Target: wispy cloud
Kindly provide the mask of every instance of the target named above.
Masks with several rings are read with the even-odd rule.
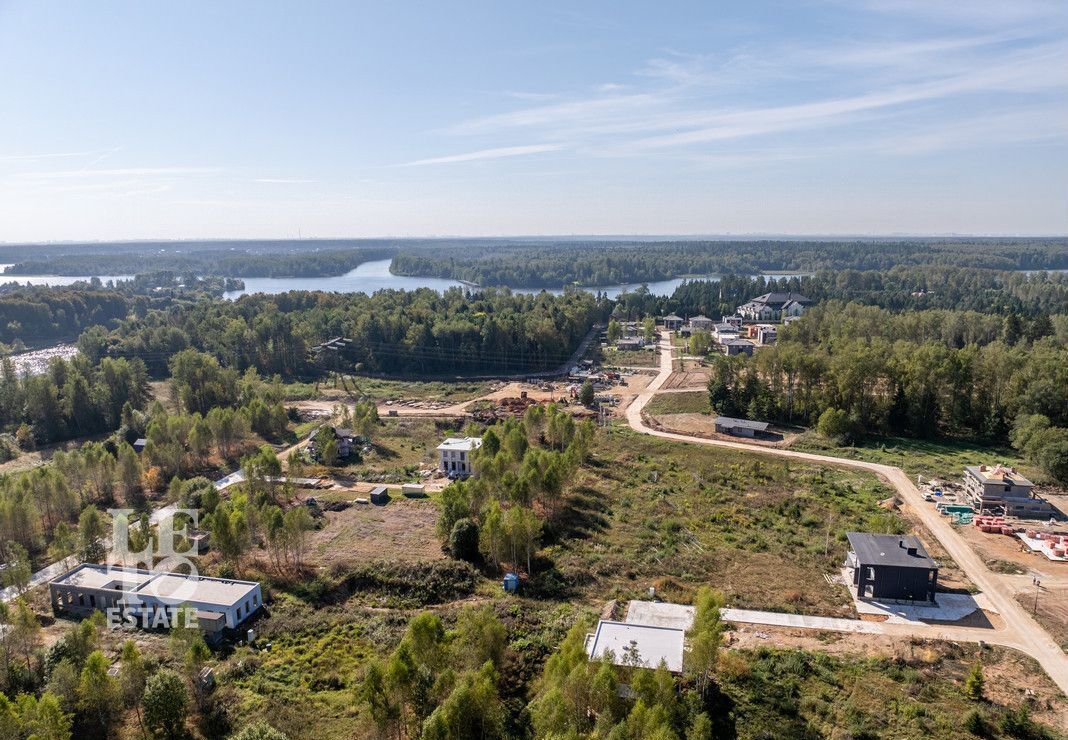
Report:
[[[146,167],[142,168],[86,169],[71,170],[30,172],[18,173],[18,177],[33,179],[64,179],[87,178],[140,177],[165,176],[178,176],[210,174],[220,172],[220,168],[212,167]]]
[[[252,182],[271,184],[308,184],[317,183],[319,180],[310,179],[288,178],[254,178]]]
[[[733,159],[707,149],[729,141],[804,132],[831,127],[861,126],[885,119],[924,121],[932,106],[941,106],[943,129],[950,133],[968,120],[985,116],[957,105],[984,95],[1043,96],[1068,89],[1068,45],[1059,37],[1013,30],[1001,32],[944,34],[936,37],[889,40],[785,51],[775,67],[769,62],[751,63],[752,51],[715,60],[711,56],[673,53],[650,61],[634,73],[634,92],[620,93],[616,86],[593,88],[587,95],[473,118],[445,130],[452,136],[504,136],[520,131],[550,142],[567,141],[591,154],[613,156],[646,155],[657,150],[690,149],[697,158],[717,154],[723,162]],[[1004,119],[997,128],[1001,141],[1068,140],[1068,127],[1031,127],[1021,124],[1011,137],[1006,130],[1018,119]],[[422,160],[418,164],[509,156],[513,148],[480,150],[469,155]],[[761,98],[762,84],[770,88],[765,95],[773,100],[795,99],[788,104],[739,106],[739,102]],[[953,145],[951,134],[940,136],[928,130],[923,136],[929,147]],[[868,124],[866,131],[873,149],[881,147],[886,132]],[[748,75],[753,83],[750,95],[734,94]],[[519,148],[517,153],[542,151],[536,146]],[[794,89],[782,87],[795,79]]]
[[[404,163],[398,166],[409,167],[466,162],[504,158],[556,151],[563,149],[564,144],[537,144],[529,145],[490,148],[458,154],[425,159]]]

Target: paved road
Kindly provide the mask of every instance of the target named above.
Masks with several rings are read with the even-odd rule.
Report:
[[[660,373],[634,400],[626,410],[626,419],[634,430],[662,438],[683,442],[735,449],[747,452],[795,459],[873,472],[894,487],[901,499],[913,509],[947,552],[972,581],[986,596],[1005,622],[1005,626],[999,630],[956,627],[945,625],[918,627],[907,625],[885,625],[887,634],[911,635],[963,641],[982,641],[1009,646],[1029,655],[1039,662],[1053,681],[1068,695],[1068,659],[1057,643],[1024,609],[1015,599],[1011,588],[988,569],[972,548],[935,509],[924,502],[921,494],[909,477],[899,467],[724,440],[701,438],[649,428],[642,419],[642,408],[657,394],[672,372],[673,358],[669,335],[665,331],[660,340]]]
[[[32,588],[44,584],[73,567],[78,561],[75,555],[52,564],[38,571],[31,576],[29,588]],[[0,591],[0,601],[6,602],[10,601],[16,597],[17,593],[15,587],[8,587]]]
[[[729,608],[720,610],[723,621],[830,631],[875,634],[883,634],[882,623],[850,619],[833,618]]]

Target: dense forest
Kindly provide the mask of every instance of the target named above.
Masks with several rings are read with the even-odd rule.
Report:
[[[390,258],[394,251],[390,249],[351,249],[266,253],[246,253],[229,250],[211,250],[192,252],[175,251],[170,251],[105,254],[79,252],[38,259],[26,259],[8,267],[3,274],[17,280],[17,275],[131,275],[157,270],[167,270],[225,277],[317,277],[343,274],[368,261]]]
[[[57,340],[70,340],[86,329],[98,326],[114,328],[118,321],[133,315],[144,316],[150,308],[161,309],[206,298],[220,298],[226,290],[241,290],[245,286],[239,278],[202,277],[165,270],[156,270],[148,273],[140,274],[129,280],[101,282],[98,278],[64,287],[22,286],[12,283],[0,285],[0,342],[19,347]]]
[[[72,338],[85,329],[98,325],[107,326],[127,317],[138,306],[147,306],[147,300],[133,301],[131,297],[110,289],[94,289],[88,287],[54,288],[43,287],[25,288],[0,293],[0,342],[10,343],[18,339],[27,344],[41,340]]]
[[[164,375],[171,355],[190,347],[213,354],[226,366],[242,371],[251,367],[263,373],[287,376],[310,376],[341,368],[373,374],[518,374],[561,367],[596,322],[606,320],[610,304],[580,290],[559,297],[546,294],[531,296],[489,290],[468,298],[459,288],[440,294],[427,289],[416,291],[380,291],[374,295],[297,292],[275,295],[250,295],[233,302],[207,301],[173,307],[123,321],[115,331],[90,330],[79,341],[79,347],[90,356],[140,357],[154,375]],[[338,352],[313,352],[315,345],[338,336],[352,341]]]
[[[801,320],[783,329],[776,344],[762,349],[751,358],[715,356],[709,390],[712,407],[720,414],[815,426],[829,436],[852,442],[870,433],[922,437],[957,436],[1003,442],[1008,439],[1055,478],[1068,481],[1068,324],[1063,316],[1056,317],[1060,332],[1046,315],[1024,322],[1014,314],[1004,317],[961,311],[935,310],[895,314],[874,307],[830,301],[810,309]]]
[[[1036,316],[1042,314],[1068,314],[1068,275],[1059,273],[1026,273],[939,266],[897,267],[887,271],[822,271],[810,276],[796,276],[773,279],[732,275],[715,281],[695,280],[684,282],[668,297],[656,296],[641,288],[621,295],[617,300],[619,314],[631,318],[675,312],[684,318],[701,314],[715,318],[734,313],[737,307],[754,297],[772,291],[798,291],[817,301],[838,300],[875,306],[898,312],[940,309],[970,311],[1002,315]]]
[[[1068,269],[1068,246],[1063,239],[915,239],[911,240],[849,241],[800,241],[570,242],[539,246],[505,244],[490,246],[445,247],[432,251],[402,251],[393,258],[392,269],[396,274],[461,279],[487,286],[534,287],[557,288],[565,285],[604,286],[662,280],[685,275],[737,274],[750,275],[768,272],[814,272],[822,270],[888,270],[896,266],[938,265],[1003,270]]]
[[[490,286],[559,288],[566,285],[605,286],[662,280],[687,275],[737,274],[744,275],[784,272],[812,273],[822,270],[889,270],[896,266],[936,265],[1012,271],[1068,268],[1068,246],[1063,239],[996,239],[770,240],[644,241],[603,239],[473,239],[230,241],[0,245],[0,262],[12,262],[5,274],[107,275],[132,274],[161,269],[229,277],[312,277],[340,275],[366,261],[391,258],[394,274],[459,279]]]
[[[55,358],[44,374],[19,376],[9,358],[5,358],[0,366],[0,431],[14,434],[19,448],[31,449],[36,445],[113,430],[119,425],[123,410],[128,405],[134,409],[141,408],[148,400],[148,379],[144,364],[137,359],[107,358],[94,365],[84,356],[76,356],[69,361]]]

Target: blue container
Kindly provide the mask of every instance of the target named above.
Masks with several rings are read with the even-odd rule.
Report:
[[[513,573],[507,573],[503,580],[503,588],[505,592],[513,593],[518,590],[519,582],[519,578],[517,574]]]

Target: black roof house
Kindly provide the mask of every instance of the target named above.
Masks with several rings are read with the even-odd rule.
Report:
[[[851,547],[845,565],[852,570],[852,579],[859,598],[896,601],[919,601],[934,602],[937,585],[938,564],[928,554],[919,540],[913,536],[848,532],[847,538]]]

